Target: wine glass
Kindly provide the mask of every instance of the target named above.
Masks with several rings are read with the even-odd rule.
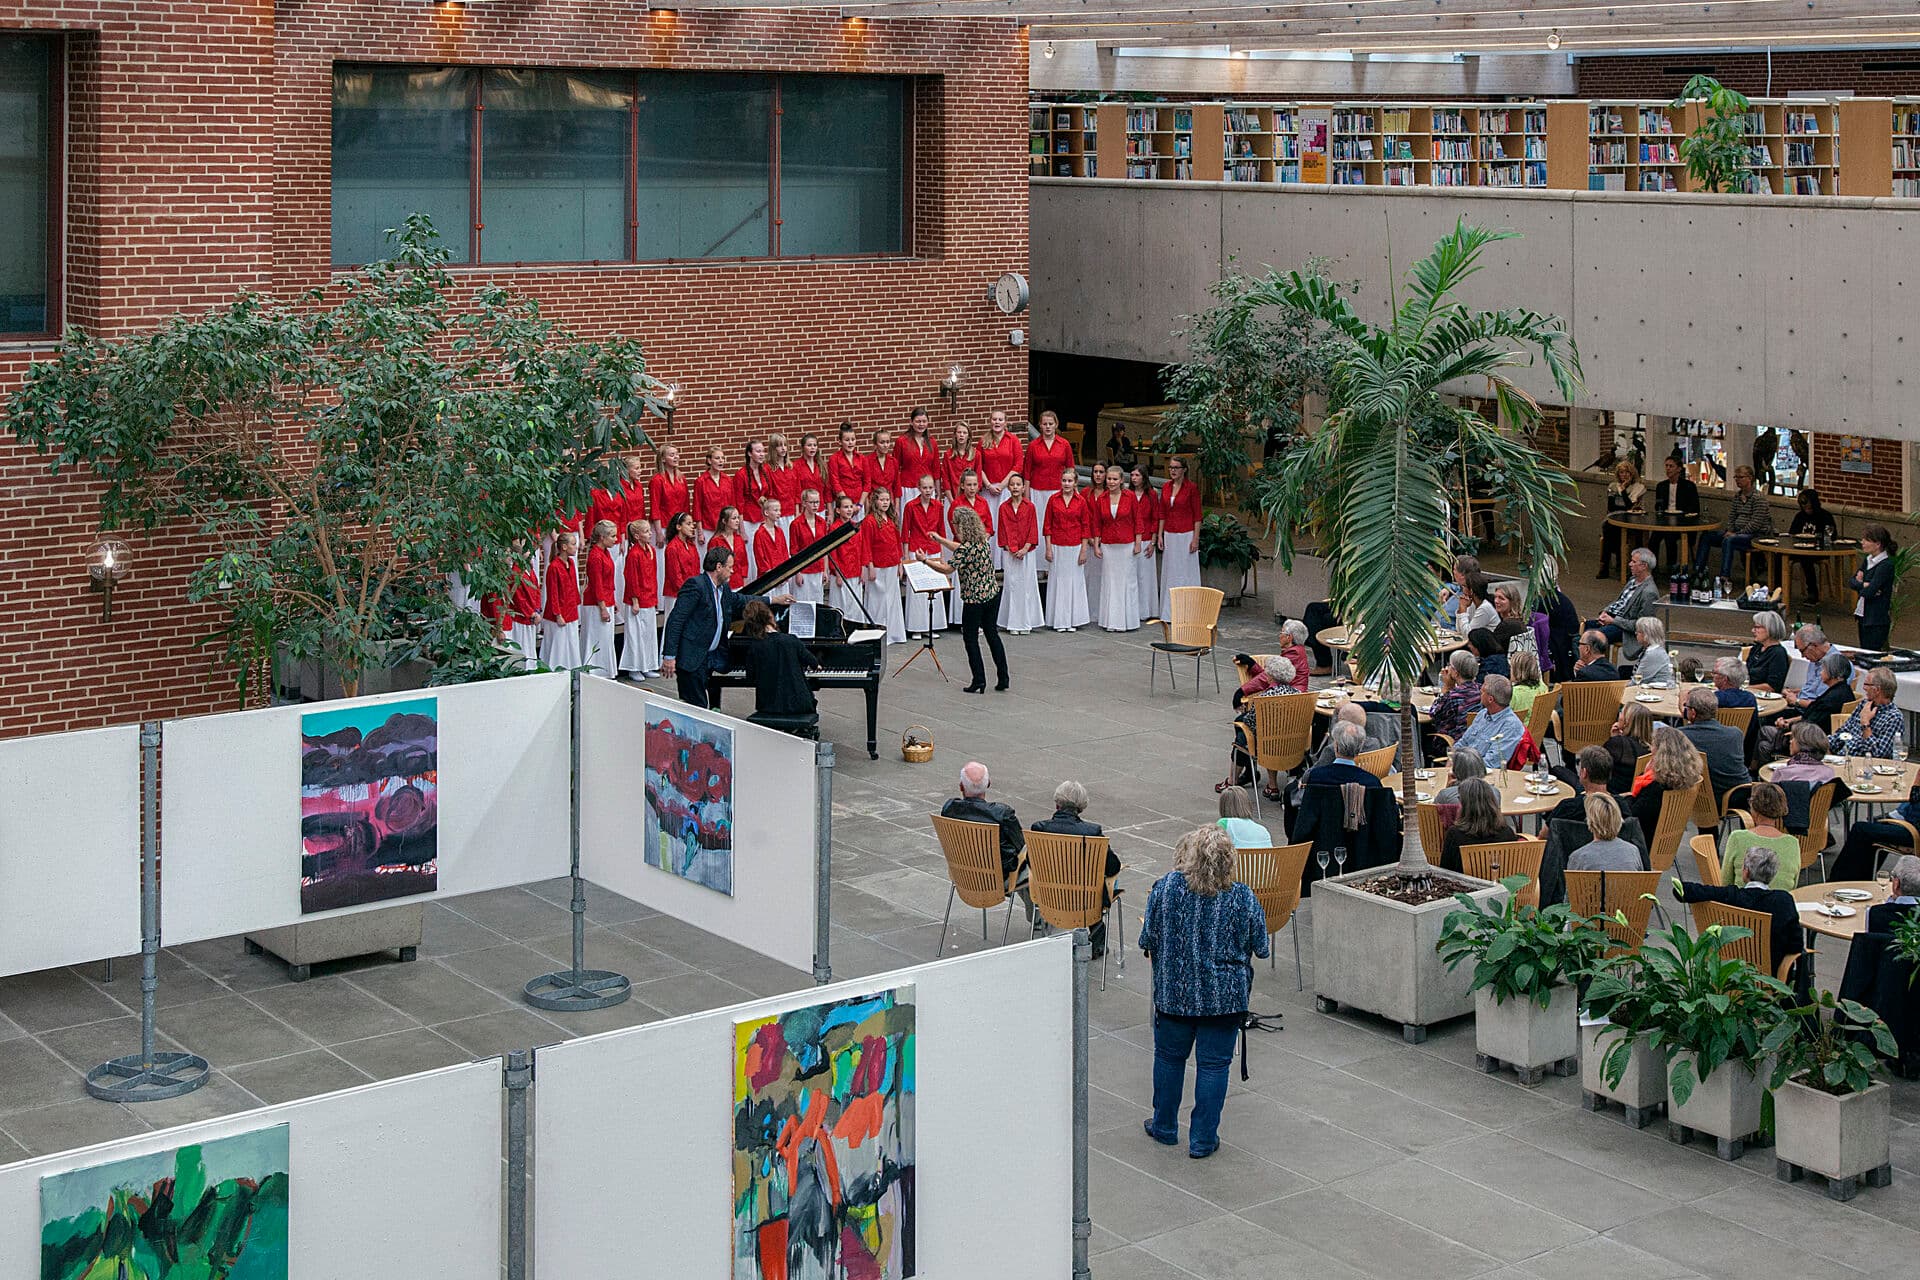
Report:
[[[1316,851],[1316,857],[1320,871],[1320,878],[1324,881],[1330,859],[1329,851],[1323,847]]]
[[[1344,875],[1344,866],[1348,856],[1347,848],[1343,845],[1335,847],[1333,855],[1337,868],[1336,875]]]
[[[1891,898],[1892,863],[1890,858],[1875,869],[1874,877],[1879,893],[1878,897],[1880,901],[1885,901]]]

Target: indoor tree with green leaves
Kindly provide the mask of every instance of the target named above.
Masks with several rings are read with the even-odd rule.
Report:
[[[1752,166],[1745,119],[1752,106],[1745,95],[1726,87],[1709,75],[1697,74],[1690,78],[1673,105],[1682,108],[1699,101],[1705,104],[1705,117],[1680,144],[1680,154],[1701,191],[1724,192],[1737,189],[1741,178]]]
[[[1540,359],[1564,403],[1575,404],[1583,388],[1577,348],[1562,319],[1522,309],[1471,310],[1454,294],[1479,268],[1486,245],[1515,235],[1461,222],[1412,268],[1387,323],[1369,323],[1359,316],[1339,286],[1309,272],[1270,272],[1240,297],[1241,316],[1250,322],[1264,307],[1290,308],[1312,315],[1345,338],[1331,372],[1327,423],[1280,456],[1255,485],[1257,503],[1277,528],[1281,565],[1290,571],[1296,538],[1312,535],[1329,564],[1331,605],[1346,624],[1362,628],[1353,649],[1361,670],[1403,693],[1415,684],[1428,661],[1438,583],[1447,566],[1447,494],[1457,456],[1473,455],[1525,541],[1533,596],[1561,547],[1561,515],[1571,507],[1571,482],[1535,446],[1529,435],[1539,418],[1539,403],[1512,380],[1511,371]],[[1442,391],[1464,383],[1485,386],[1509,427],[1501,430],[1470,408],[1446,403]],[[1406,814],[1414,813],[1415,711],[1403,697],[1400,768]],[[1428,868],[1414,822],[1406,821],[1401,868],[1413,872]]]
[[[296,660],[321,660],[351,693],[363,671],[417,657],[432,662],[436,681],[506,675],[521,669],[490,622],[451,603],[447,578],[457,571],[476,596],[509,597],[516,574],[515,540],[556,524],[556,513],[586,510],[594,488],[615,488],[625,475],[621,452],[648,443],[642,422],[665,407],[636,340],[582,341],[542,316],[535,301],[489,285],[457,298],[446,251],[423,216],[392,235],[392,256],[289,302],[248,293],[200,316],[177,316],[154,331],[111,342],[71,331],[50,360],[34,364],[7,408],[9,425],[23,442],[51,455],[53,471],[82,467],[100,482],[100,528],[145,531],[184,523],[208,548],[187,584],[190,600],[214,602],[223,616],[218,634],[243,683],[277,647]]]

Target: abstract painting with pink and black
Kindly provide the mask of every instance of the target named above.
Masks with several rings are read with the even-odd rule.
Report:
[[[430,892],[437,886],[437,702],[431,698],[306,714],[302,719],[301,799],[302,827],[301,911],[308,914]]]

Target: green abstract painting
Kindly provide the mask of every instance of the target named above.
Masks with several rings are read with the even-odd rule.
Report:
[[[288,1275],[289,1137],[285,1124],[46,1177],[40,1183],[42,1233],[41,1280],[285,1280]]]

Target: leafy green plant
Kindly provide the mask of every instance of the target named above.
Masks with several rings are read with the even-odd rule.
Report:
[[[1240,521],[1229,515],[1215,513],[1204,517],[1198,530],[1198,556],[1202,568],[1220,567],[1243,573],[1258,560],[1261,553],[1249,530]]]
[[[1509,371],[1540,358],[1565,403],[1577,403],[1582,388],[1578,351],[1562,319],[1521,309],[1470,311],[1454,294],[1477,271],[1486,246],[1514,235],[1471,226],[1462,221],[1410,270],[1405,291],[1385,325],[1362,321],[1340,286],[1310,272],[1267,273],[1237,297],[1237,323],[1250,323],[1268,307],[1307,313],[1343,338],[1329,380],[1329,416],[1323,428],[1298,441],[1255,479],[1255,500],[1277,531],[1281,567],[1290,572],[1297,538],[1312,537],[1329,563],[1331,604],[1340,619],[1363,628],[1353,650],[1361,671],[1396,688],[1416,685],[1428,659],[1435,594],[1447,563],[1447,494],[1464,453],[1479,458],[1521,539],[1531,568],[1530,597],[1539,595],[1547,564],[1562,551],[1561,516],[1571,508],[1572,482],[1527,438],[1539,421],[1540,405],[1510,379]],[[1448,403],[1442,390],[1461,381],[1483,382],[1513,431],[1501,431],[1472,409]],[[1416,875],[1430,869],[1414,823],[1407,823],[1400,868]],[[1404,801],[1410,813],[1416,802],[1411,758],[1401,761]],[[1417,735],[1411,703],[1402,707],[1401,741],[1409,751]]]
[[[1734,190],[1751,165],[1745,118],[1751,107],[1748,98],[1707,75],[1698,74],[1690,78],[1673,105],[1680,108],[1696,101],[1705,101],[1705,118],[1680,144],[1680,153],[1697,185],[1706,192],[1722,192]]]
[[[1595,975],[1585,995],[1589,1015],[1606,1017],[1622,1030],[1602,1059],[1602,1074],[1611,1086],[1618,1086],[1626,1071],[1633,1043],[1644,1042],[1669,1057],[1669,1087],[1676,1102],[1684,1104],[1698,1084],[1726,1062],[1756,1062],[1765,1056],[1767,1043],[1793,1003],[1793,992],[1786,984],[1739,959],[1721,955],[1725,943],[1752,936],[1747,929],[1713,925],[1695,939],[1678,923],[1664,934],[1650,938],[1636,951],[1613,961]]]
[[[1892,927],[1892,952],[1911,966],[1910,985],[1920,978],[1920,911],[1905,911],[1897,916]]]
[[[1904,616],[1912,600],[1912,594],[1908,589],[1907,579],[1920,565],[1920,546],[1911,540],[1907,540],[1888,555],[1893,578],[1893,585],[1889,602],[1889,615],[1891,620],[1896,622]]]
[[[1576,914],[1565,902],[1539,908],[1519,902],[1529,879],[1524,876],[1510,876],[1499,881],[1507,894],[1492,910],[1465,893],[1454,895],[1462,907],[1446,916],[1436,948],[1450,971],[1469,958],[1476,962],[1470,992],[1489,987],[1500,1005],[1511,999],[1531,1000],[1543,1008],[1549,1007],[1554,989],[1587,973],[1609,944],[1608,936],[1594,919]]]
[[[1773,1087],[1790,1080],[1830,1094],[1843,1095],[1864,1092],[1883,1068],[1881,1058],[1897,1058],[1900,1052],[1888,1027],[1872,1010],[1851,1000],[1837,1000],[1831,991],[1818,990],[1810,1002],[1792,1010],[1768,1035],[1762,1045],[1763,1054],[1777,1054]]]
[[[535,302],[490,285],[456,300],[445,249],[423,216],[394,234],[392,257],[288,302],[250,294],[200,316],[179,316],[152,332],[110,342],[72,331],[49,360],[32,364],[6,412],[20,440],[52,457],[52,471],[83,467],[100,485],[100,527],[149,531],[184,523],[210,546],[188,585],[188,597],[215,610],[228,661],[243,674],[276,644],[297,660],[320,659],[353,690],[363,670],[421,657],[435,663],[435,679],[500,675],[515,670],[491,623],[450,603],[446,578],[457,571],[478,595],[509,596],[515,575],[513,540],[555,524],[555,513],[586,510],[594,488],[614,488],[625,473],[621,453],[648,442],[641,424],[666,406],[636,341],[583,342],[541,315]]]

